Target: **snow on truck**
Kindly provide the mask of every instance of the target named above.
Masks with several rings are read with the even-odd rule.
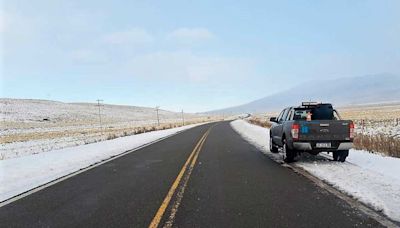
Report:
[[[316,155],[321,152],[332,152],[334,161],[344,162],[349,154],[349,149],[353,147],[354,131],[354,123],[350,120],[341,120],[339,113],[333,108],[331,104],[326,103],[308,102],[303,102],[301,106],[285,108],[278,116],[270,118],[272,125],[270,129],[270,152],[277,153],[279,148],[282,148],[286,162],[293,162],[296,156],[303,152],[307,152],[311,154]]]

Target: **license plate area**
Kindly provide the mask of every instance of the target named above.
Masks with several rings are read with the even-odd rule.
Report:
[[[322,142],[320,143],[316,143],[316,148],[331,148],[331,143],[329,142]]]

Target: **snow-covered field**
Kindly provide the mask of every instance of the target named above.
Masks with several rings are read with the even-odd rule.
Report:
[[[343,119],[349,119],[353,120],[356,124],[356,130],[358,134],[371,135],[376,135],[381,134],[400,139],[400,103],[388,103],[369,105],[356,105],[345,107],[337,108]]]
[[[46,153],[35,154],[11,159],[0,160],[0,201],[2,201],[44,184],[51,181],[69,174],[122,153],[155,141],[165,137],[170,136],[184,130],[200,125],[201,124],[195,124],[182,127],[151,132],[109,140],[101,142],[56,150]]]
[[[157,117],[156,110],[152,108],[130,106],[110,105],[105,104],[100,106],[101,121],[102,125],[100,125],[99,110],[98,104],[84,103],[67,103],[52,101],[24,99],[12,99],[0,98],[0,141],[1,145],[0,152],[0,160],[7,159],[45,152],[63,148],[81,145],[88,144],[118,137],[131,135],[144,132],[181,126],[182,124],[182,113],[171,112],[163,110],[159,110],[160,126],[157,126]],[[214,118],[202,115],[190,114],[184,113],[185,124],[189,124],[198,123],[210,120]]]
[[[400,158],[387,157],[358,150],[351,150],[348,158],[345,163],[333,162],[326,153],[318,156],[304,155],[294,165],[302,168],[317,177],[327,182],[340,190],[345,192],[364,203],[369,205],[375,209],[381,211],[389,217],[400,222]],[[278,162],[282,162],[283,154],[274,154],[269,151],[269,129],[254,125],[242,120],[237,120],[231,123],[232,127],[245,139],[257,147],[264,153]]]

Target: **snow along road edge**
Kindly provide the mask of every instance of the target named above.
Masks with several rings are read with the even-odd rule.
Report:
[[[5,205],[32,193],[85,171],[109,161],[137,150],[192,128],[209,123],[204,123],[196,124],[175,128],[145,133],[84,145],[56,150],[12,159],[0,160],[0,207]]]

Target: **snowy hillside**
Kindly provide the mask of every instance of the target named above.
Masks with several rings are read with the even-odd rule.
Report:
[[[9,121],[36,122],[41,122],[45,119],[47,119],[51,122],[74,122],[78,121],[89,122],[98,122],[98,106],[94,103],[66,103],[54,101],[27,99],[8,99],[2,98],[0,101],[1,108],[0,117],[2,120]],[[156,112],[154,108],[115,105],[101,104],[101,111],[102,117],[105,122],[120,122],[146,120],[146,121],[150,120],[157,121]],[[180,119],[182,114],[163,110],[160,110],[159,114],[162,120],[171,119]],[[188,115],[188,117],[193,117],[196,115]]]
[[[157,125],[157,117],[156,110],[152,108],[128,106],[110,105],[105,104],[100,106],[101,122],[100,126],[99,109],[98,104],[84,103],[66,103],[54,101],[26,99],[8,99],[2,98],[0,101],[0,118],[1,122],[0,133],[0,140],[1,144],[0,153],[0,159],[4,159],[39,153],[61,148],[91,143],[108,139],[140,133],[155,130],[164,129],[181,126],[183,121],[182,114],[163,110],[159,110],[160,126]],[[184,114],[184,118],[185,124],[195,123],[207,121],[209,117],[202,115],[188,114]]]

